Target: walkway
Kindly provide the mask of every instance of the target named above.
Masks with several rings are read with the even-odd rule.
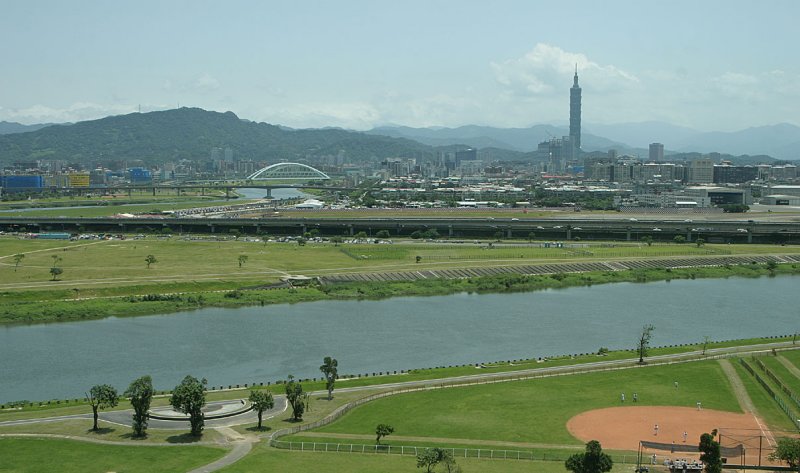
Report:
[[[746,413],[750,413],[754,418],[760,429],[762,434],[771,446],[775,446],[775,440],[765,423],[761,420],[760,416],[741,379],[728,359],[720,359],[719,362],[723,371],[730,381],[733,391],[736,396],[742,410]]]
[[[788,371],[798,378],[800,378],[800,369],[796,366],[788,359],[782,356],[777,356],[778,361],[786,367]]]

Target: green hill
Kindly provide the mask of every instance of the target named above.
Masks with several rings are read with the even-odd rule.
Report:
[[[57,125],[26,133],[0,135],[0,163],[38,159],[51,160],[64,160],[74,163],[138,159],[151,163],[189,159],[207,159],[213,147],[232,148],[237,158],[259,161],[294,160],[312,156],[336,155],[342,150],[350,161],[361,161],[395,156],[418,157],[435,156],[434,148],[406,139],[372,135],[336,129],[314,129],[292,130],[264,123],[258,123],[241,120],[232,112],[220,113],[194,108],[182,108],[148,113],[135,113],[66,125]]]

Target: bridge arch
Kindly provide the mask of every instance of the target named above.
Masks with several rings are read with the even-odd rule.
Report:
[[[276,179],[287,180],[291,179],[298,180],[327,180],[331,179],[328,175],[308,165],[297,163],[284,162],[271,165],[263,168],[250,175],[247,179],[253,180],[258,179],[266,180],[269,179]]]

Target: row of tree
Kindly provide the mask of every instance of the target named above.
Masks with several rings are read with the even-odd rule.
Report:
[[[206,379],[199,380],[188,374],[173,390],[169,400],[170,405],[177,411],[188,415],[192,434],[197,436],[202,433],[205,418],[202,409],[206,404]],[[146,375],[134,380],[122,395],[130,400],[133,409],[132,426],[135,437],[145,437],[149,419],[148,412],[155,392],[150,375]],[[120,397],[115,387],[107,384],[94,385],[86,395],[93,412],[93,430],[98,431],[99,410],[117,407]],[[289,374],[285,387],[287,401],[292,409],[292,420],[300,421],[309,404],[309,394],[303,390],[302,384]],[[270,391],[253,389],[250,393],[249,400],[258,417],[258,429],[262,429],[262,416],[265,411],[274,407],[274,397]],[[338,377],[338,360],[326,355],[320,368],[326,380],[326,388],[328,392],[328,400],[332,399],[335,382]]]

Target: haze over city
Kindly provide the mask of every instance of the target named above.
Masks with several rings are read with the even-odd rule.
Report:
[[[584,92],[583,118],[588,130],[594,124],[660,121],[704,131],[727,131],[786,122],[800,125],[798,111],[800,68],[794,59],[800,3],[792,1],[754,2],[732,1],[614,2],[500,2],[460,1],[380,3],[362,1],[281,3],[236,1],[223,3],[190,1],[118,3],[99,2],[5,1],[0,24],[5,39],[0,47],[7,65],[0,83],[0,120],[24,123],[72,122],[119,114],[191,106],[236,113],[241,118],[296,127],[341,127],[362,130],[386,124],[452,127],[471,124],[521,128],[540,123],[567,124],[568,114],[565,98],[576,63]]]

